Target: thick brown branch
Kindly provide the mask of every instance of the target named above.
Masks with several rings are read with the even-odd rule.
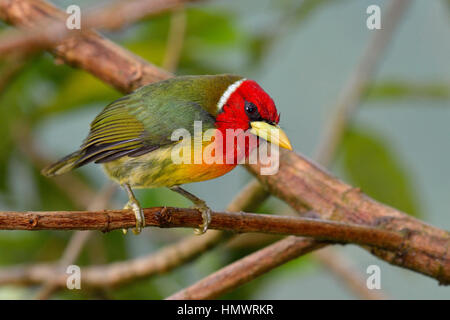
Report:
[[[394,251],[401,249],[404,238],[403,234],[364,226],[338,223],[336,222],[305,218],[246,213],[222,213],[216,212],[211,214],[212,218],[210,228],[214,229],[241,233],[248,232],[258,232],[282,235],[292,235],[312,237],[322,240],[373,246]],[[100,230],[106,232],[113,230],[133,227],[135,223],[134,214],[129,210],[103,210],[101,211],[83,211],[19,212],[0,212],[0,229],[7,230]],[[202,223],[201,214],[195,209],[182,209],[170,207],[156,207],[144,209],[146,220],[146,226],[151,226],[163,228],[184,227],[194,228]]]

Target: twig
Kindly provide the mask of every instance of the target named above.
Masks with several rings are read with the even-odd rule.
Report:
[[[92,235],[92,231],[76,231],[71,238],[63,253],[63,254],[57,264],[62,271],[69,265],[75,262],[78,258],[87,242]],[[89,211],[100,210],[106,207],[117,188],[116,184],[109,183],[93,200],[90,206],[87,208]],[[44,300],[49,298],[58,288],[58,284],[51,280],[45,282],[36,295],[36,299]]]
[[[58,61],[62,61],[69,65],[85,69],[105,82],[110,84],[121,92],[130,92],[137,88],[149,83],[166,79],[172,76],[169,73],[147,62],[121,47],[109,41],[92,31],[85,31],[77,37],[67,38],[59,43],[52,51]],[[38,29],[41,27],[42,19],[50,19],[56,21],[65,21],[65,13],[45,1],[37,0],[33,1],[23,0],[0,0],[0,18],[17,26]]]
[[[331,110],[335,111],[330,118],[330,123],[324,127],[327,129],[319,144],[315,158],[323,165],[328,166],[334,158],[337,149],[350,119],[358,107],[363,97],[370,82],[395,30],[408,6],[412,0],[392,0],[383,16],[382,25],[382,29],[375,31],[354,71],[337,100],[335,107]]]
[[[101,265],[86,267],[82,269],[82,282],[85,286],[98,288],[118,286],[157,274],[165,273],[195,258],[224,240],[227,233],[212,230],[200,237],[194,235],[173,245],[168,246],[154,253],[141,257],[125,261],[112,263],[105,265]],[[51,280],[60,287],[65,286],[67,275],[63,273],[54,264],[35,264],[26,266],[16,266],[0,269],[0,285],[10,284],[21,285],[37,284]]]
[[[89,210],[99,210],[105,208],[117,186],[109,184],[95,197],[89,185],[74,174],[68,174],[63,176],[59,176],[51,180],[61,191],[65,193],[76,206],[81,208],[85,207]],[[20,122],[11,127],[11,133],[20,151],[39,169],[43,168],[51,162],[44,157],[36,147],[27,124]],[[91,235],[93,231],[77,231],[71,238],[61,258],[55,265],[50,266],[48,268],[61,270],[75,261],[81,252],[84,246]],[[53,278],[48,278],[44,283],[42,287],[36,295],[36,299],[47,299],[60,287],[54,283]]]
[[[24,52],[31,53],[43,49],[49,48],[59,43],[69,37],[75,37],[79,36],[90,29],[114,30],[123,27],[141,19],[156,15],[172,9],[176,8],[185,3],[199,1],[199,0],[118,0],[111,4],[105,5],[95,9],[87,10],[87,13],[82,12],[81,17],[81,29],[70,29],[66,28],[65,19],[69,16],[64,14],[59,15],[60,19],[56,21],[43,16],[41,21],[35,21],[41,26],[30,30],[26,24],[26,30],[19,31],[17,30],[7,31],[0,35],[0,56],[11,53]],[[19,9],[24,10],[28,10],[33,4],[31,3]],[[10,1],[2,0],[2,5],[8,6]],[[37,8],[41,5],[40,3],[35,7]]]
[[[171,15],[169,33],[167,43],[166,53],[164,59],[163,64],[163,68],[171,72],[175,72],[177,68],[181,55],[186,30],[186,13],[184,8],[180,7],[174,11]]]
[[[337,251],[331,247],[327,247],[314,253],[314,257],[331,271],[333,275],[350,289],[358,297],[369,300],[385,300],[389,298],[384,292],[379,289],[377,290],[371,290],[367,288],[366,280],[355,267],[351,262],[351,261],[341,254],[337,254]]]
[[[367,87],[372,79],[394,33],[401,19],[409,4],[410,0],[402,0],[398,1],[392,1],[383,16],[383,29],[375,32],[368,43],[359,61],[348,80],[336,102],[332,108],[333,114],[325,128],[325,132],[320,141],[315,154],[315,159],[321,164],[327,167],[333,162],[347,126],[361,102],[366,92]],[[331,248],[314,253],[316,258],[344,282],[346,286],[359,296],[366,299],[386,299],[386,296],[378,291],[369,290],[359,274],[354,268],[348,267],[352,264],[336,252]]]

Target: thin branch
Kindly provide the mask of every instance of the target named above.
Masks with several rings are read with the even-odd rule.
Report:
[[[179,266],[192,260],[204,252],[215,246],[224,240],[229,233],[211,230],[202,236],[192,236],[177,243],[166,247],[154,253],[141,257],[120,262],[116,262],[105,265],[90,266],[82,269],[82,283],[87,286],[96,288],[113,287],[126,284],[143,278],[147,278],[153,275],[166,273]],[[53,264],[32,264],[34,265],[16,266],[0,269],[0,285],[12,284],[19,285],[25,285],[38,284],[51,280],[60,287],[64,287],[66,283],[67,275]]]
[[[78,231],[73,234],[60,259],[57,264],[63,271],[69,265],[73,264],[78,258],[92,234],[92,231]],[[109,183],[93,200],[91,204],[86,210],[100,210],[106,208],[117,188],[117,184]],[[51,280],[45,282],[36,295],[36,299],[44,300],[49,298],[59,287],[58,284]]]
[[[325,126],[325,133],[319,144],[315,158],[323,165],[328,166],[334,158],[339,145],[348,123],[354,114],[367,90],[368,86],[376,71],[378,65],[403,15],[411,2],[411,0],[392,0],[383,15],[382,24],[382,29],[373,31],[373,35],[353,73],[339,96],[333,109],[334,113],[329,120],[329,124]]]
[[[122,47],[115,44],[92,31],[84,31],[79,36],[67,38],[59,43],[52,51],[58,61],[87,70],[105,82],[110,84],[121,92],[130,92],[145,84],[170,78],[171,74],[145,61]],[[65,21],[65,13],[45,1],[11,0],[0,0],[0,18],[9,23],[22,27],[40,29],[43,18],[61,22]]]
[[[59,176],[51,180],[62,192],[66,194],[75,205],[80,208],[85,207],[89,210],[99,210],[104,209],[118,186],[111,183],[106,186],[98,195],[94,195],[94,191],[90,188],[88,184],[72,173],[63,176]],[[40,170],[51,162],[43,156],[36,146],[30,132],[30,127],[24,122],[17,122],[11,129],[11,134],[18,149]],[[60,259],[53,265],[49,266],[50,269],[64,270],[69,265],[75,262],[92,234],[92,231],[78,231],[73,234]],[[43,281],[43,285],[36,295],[36,299],[48,299],[60,286],[54,283],[53,277]],[[34,269],[34,266],[29,267]]]
[[[404,236],[399,232],[395,232],[359,225],[344,224],[337,222],[305,218],[246,213],[213,212],[210,227],[212,229],[241,233],[256,232],[283,235],[292,235],[312,237],[321,240],[372,246],[395,251],[403,244]],[[103,210],[99,211],[56,211],[22,212],[0,212],[0,230],[99,230],[105,232],[113,230],[133,227],[135,223],[133,211],[129,210]],[[146,226],[165,228],[187,227],[192,229],[202,223],[201,213],[194,209],[184,209],[169,207],[144,208]]]
[[[81,29],[70,29],[66,27],[65,20],[69,15],[59,14],[59,20],[49,19],[43,15],[41,21],[36,21],[41,27],[30,29],[27,24],[25,30],[9,30],[0,35],[0,55],[21,52],[31,53],[40,50],[49,48],[56,45],[69,37],[76,37],[90,29],[112,30],[122,28],[136,21],[156,15],[177,8],[185,3],[200,1],[198,0],[119,0],[110,4],[101,6],[98,8],[87,10],[87,13],[82,12],[81,17]],[[3,0],[1,5],[8,6],[10,1]],[[22,6],[20,10],[28,10],[28,8]],[[42,5],[39,4],[35,7],[37,8]],[[18,3],[12,5],[18,5]]]
[[[291,236],[253,253],[227,266],[199,281],[193,285],[167,298],[168,300],[199,299],[214,299],[240,286],[275,268],[297,257],[321,248],[327,245],[313,240]],[[220,278],[220,285],[217,284]]]
[[[342,90],[336,102],[332,108],[333,116],[330,117],[329,122],[325,127],[325,132],[320,141],[315,153],[315,159],[321,164],[327,167],[332,163],[335,158],[339,145],[342,141],[345,130],[354,115],[364,96],[370,82],[373,78],[392,37],[409,5],[410,0],[403,0],[399,1],[391,1],[383,16],[383,29],[376,31],[370,39],[358,63],[350,76],[348,81]],[[367,299],[386,299],[385,295],[379,291],[369,290],[361,276],[355,269],[350,267],[351,263],[331,248],[314,253],[315,257],[345,283],[349,289],[350,289],[360,297]]]
[[[233,237],[234,233],[213,230],[209,230],[206,234],[200,237],[195,235],[187,237],[176,243],[165,247],[157,252],[141,257],[121,262],[117,262],[106,265],[94,266],[83,269],[83,281],[86,285],[94,287],[117,286],[121,285],[157,274],[165,273],[194,259],[206,251],[215,247]],[[61,270],[53,264],[36,264],[27,266],[16,266],[0,269],[0,284],[33,284],[45,282],[51,280],[56,283],[61,287],[65,285],[66,274],[59,276],[57,281],[55,275]],[[260,192],[262,186],[256,179],[244,187],[242,191],[231,201],[227,208],[230,211],[251,211],[256,209],[266,198],[268,194]]]
[[[186,31],[186,27],[187,19],[185,9],[182,7],[178,8],[171,14],[170,25],[167,43],[166,53],[164,57],[163,66],[164,69],[170,72],[175,72],[178,66],[181,55],[182,50]]]
[[[326,248],[314,252],[314,257],[324,266],[331,271],[333,275],[359,298],[370,300],[386,300],[390,298],[381,290],[372,290],[367,287],[366,280],[352,262],[345,256],[337,252],[335,248],[327,246]]]
[[[316,236],[320,239],[341,242],[351,242],[376,246],[395,251],[400,249],[404,240],[404,234],[358,225],[347,225],[333,222],[294,217],[279,217],[270,215],[235,213],[213,213],[212,217],[211,228],[215,228],[241,232],[252,232],[259,231],[277,234],[300,234],[308,236]],[[95,212],[35,212],[31,213],[5,212],[0,213],[0,229],[8,228],[12,225],[25,230],[48,228],[52,229],[83,228],[91,228],[95,226],[101,231],[131,226],[130,221],[134,220],[132,213],[126,210],[112,210]],[[117,285],[152,273],[168,271],[164,269],[171,264],[166,262],[166,256],[178,261],[180,255],[184,258],[190,258],[192,254],[185,255],[199,245],[192,246],[192,241],[184,241],[184,248],[180,245],[162,250],[150,259],[144,258],[104,266],[90,267],[83,269],[82,276],[83,285],[94,286]],[[65,284],[65,275],[58,266],[44,265],[37,265],[26,268],[15,267],[0,270],[0,284],[26,284],[52,280],[52,286],[61,286]],[[201,214],[195,210],[189,209],[163,208],[145,208],[146,222],[150,225],[164,227],[176,227],[183,226],[194,227],[202,221]],[[201,240],[201,236],[194,239]],[[317,245],[323,246],[324,242]],[[212,233],[213,237],[218,233]]]

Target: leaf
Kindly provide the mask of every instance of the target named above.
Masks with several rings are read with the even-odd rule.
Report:
[[[394,81],[390,80],[388,81],[384,81],[376,84],[372,84],[367,90],[368,94],[367,98],[370,100],[404,99],[418,98],[427,99],[445,100],[450,98],[450,87],[448,84],[436,82],[437,83],[416,83],[404,81]]]
[[[220,11],[193,9],[188,10],[187,25],[187,41],[194,38],[198,41],[200,41],[204,44],[215,46],[226,46],[235,44],[239,37],[239,33],[235,26],[233,16],[229,13],[222,11]]]
[[[415,188],[411,178],[411,174],[398,159],[398,157],[392,149],[388,147],[386,142],[374,132],[357,128],[351,128],[346,132],[341,149],[342,153],[344,172],[346,176],[354,186],[359,187],[367,194],[375,199],[415,216],[419,216],[420,210],[419,199]]]
[[[155,39],[145,39],[140,41],[127,43],[125,46],[128,50],[132,51],[133,53],[154,64],[160,66],[163,62],[166,51],[166,41],[159,41]]]

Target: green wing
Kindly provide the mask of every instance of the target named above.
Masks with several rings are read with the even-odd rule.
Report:
[[[171,136],[174,131],[182,128],[188,130],[192,136],[194,132],[194,121],[201,121],[203,131],[210,128],[214,128],[214,117],[210,111],[218,99],[212,98],[212,84],[217,85],[217,81],[212,77],[204,77],[187,76],[172,79],[142,87],[131,94],[123,97],[108,105],[92,122],[90,132],[81,147],[82,155],[75,163],[76,168],[89,162],[102,163],[114,160],[124,156],[136,157],[159,148],[177,142],[171,140]],[[234,81],[233,77],[228,81]],[[224,91],[218,89],[219,93]]]
[[[170,139],[175,129],[184,128],[194,135],[194,121],[201,121],[203,131],[214,127],[216,107],[217,102],[226,87],[241,77],[226,75],[218,75],[216,76],[187,76],[174,78],[142,87],[134,92],[119,99],[108,105],[92,122],[89,135],[84,141],[79,150],[67,156],[56,163],[44,169],[43,174],[49,176],[58,175],[91,162],[102,163],[115,160],[124,156],[136,157],[168,145],[178,143]]]
[[[142,103],[138,97],[132,94],[123,97],[115,101],[106,107],[94,120],[91,124],[91,129],[89,134],[83,143],[80,149],[82,155],[75,163],[75,168],[90,162],[100,163],[114,160],[126,155],[129,156],[138,156],[156,149],[162,145],[156,141],[151,141],[148,131],[144,128],[144,123],[134,116],[132,112],[142,108]],[[171,143],[166,140],[166,144]]]

